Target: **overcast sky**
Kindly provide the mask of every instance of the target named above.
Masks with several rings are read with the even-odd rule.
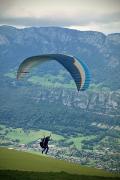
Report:
[[[17,27],[38,26],[56,26],[72,28],[82,30],[91,30],[100,31],[106,33],[106,34],[111,33],[120,32],[120,0],[0,0],[0,25],[6,24],[8,25],[12,25]]]

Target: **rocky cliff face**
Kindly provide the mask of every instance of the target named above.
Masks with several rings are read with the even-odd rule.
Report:
[[[95,129],[98,125],[98,128],[107,128],[108,129],[112,127],[117,129],[119,129],[120,107],[120,90],[115,91],[105,90],[103,87],[102,90],[96,90],[90,89],[85,92],[77,92],[76,89],[70,90],[72,89],[58,88],[48,88],[41,86],[29,84],[23,85],[18,86],[14,80],[8,80],[8,84],[5,83],[4,85],[0,87],[0,122],[5,124],[9,124],[10,126],[21,127],[25,128],[30,127],[40,128],[40,127],[49,129],[50,127],[52,131],[52,125],[55,129],[58,125],[66,127],[68,133],[70,127],[76,128],[77,127],[83,129],[87,127],[88,129],[93,130],[92,128],[89,128],[89,126],[94,126]],[[48,126],[51,124],[51,127]]]
[[[91,90],[84,92],[79,92],[79,93],[74,90],[58,89],[48,89],[48,90],[41,87],[41,88],[36,91],[35,94],[31,93],[32,94],[31,99],[32,99],[37,103],[39,104],[41,101],[45,101],[51,103],[61,103],[66,106],[70,108],[74,108],[76,107],[84,111],[93,112],[97,114],[101,114],[111,116],[120,116],[120,91],[111,91],[107,90],[107,91],[104,89],[95,91]]]

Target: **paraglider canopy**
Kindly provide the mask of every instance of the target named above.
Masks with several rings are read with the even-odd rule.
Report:
[[[76,58],[75,57],[62,54],[45,54],[43,55],[33,56],[28,58],[24,60],[23,61],[20,65],[17,72],[17,79],[19,79],[26,74],[29,73],[30,69],[35,66],[37,66],[37,65],[51,60],[55,60],[64,66],[67,71],[69,72],[74,80],[78,91],[82,91],[86,90],[89,86],[90,82],[90,74],[87,66],[80,60],[79,60]]]

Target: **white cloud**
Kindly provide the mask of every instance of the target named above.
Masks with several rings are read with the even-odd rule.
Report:
[[[95,31],[104,32],[106,34],[116,33],[120,33],[120,22],[114,22],[116,23],[104,24],[98,25],[94,23],[88,24],[90,25],[78,26],[68,26],[70,27],[66,26],[66,27],[71,29],[75,29],[83,31]]]
[[[65,0],[60,0],[62,1],[56,0],[28,0],[22,1],[24,0],[0,0],[0,24],[6,24],[18,26],[58,26],[71,27],[79,29],[87,29],[100,31],[107,32],[119,32],[120,26],[120,0]]]

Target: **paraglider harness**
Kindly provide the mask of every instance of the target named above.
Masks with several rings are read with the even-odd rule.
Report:
[[[40,144],[41,148],[45,148],[46,146],[46,137],[44,136],[45,137],[41,139]],[[51,137],[51,133],[50,136],[48,137]]]
[[[45,137],[41,139],[40,145],[43,149],[44,148]]]

